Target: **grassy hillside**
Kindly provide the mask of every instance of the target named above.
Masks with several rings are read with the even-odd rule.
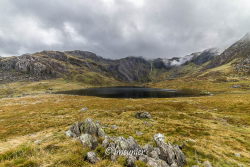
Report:
[[[166,88],[189,88],[198,89],[215,93],[215,96],[196,97],[152,99],[113,99],[92,97],[48,94],[47,91],[52,91],[66,89],[75,89],[92,86],[78,83],[73,83],[62,80],[56,80],[26,83],[13,83],[8,85],[9,91],[31,94],[23,97],[1,98],[0,100],[0,166],[76,166],[122,166],[122,160],[114,163],[108,160],[104,160],[94,165],[89,164],[83,160],[83,156],[88,150],[84,148],[76,141],[66,137],[64,133],[70,125],[77,121],[81,121],[88,117],[101,122],[106,127],[105,130],[109,135],[120,136],[133,136],[141,145],[152,141],[152,136],[156,133],[164,133],[167,137],[167,141],[179,144],[184,144],[183,150],[187,157],[188,162],[187,166],[191,166],[203,161],[208,160],[216,167],[232,167],[242,165],[249,166],[250,153],[250,100],[250,91],[248,87],[236,88],[231,88],[233,84],[250,85],[250,81],[239,79],[236,83],[235,81],[220,82],[212,80],[181,79],[148,84],[148,86]],[[144,110],[149,112],[153,115],[153,120],[139,120],[134,117],[135,112]],[[142,131],[144,135],[138,136],[135,132]],[[79,112],[84,107],[90,108],[84,112]],[[6,87],[2,85],[1,92],[6,90]],[[117,125],[118,129],[111,128],[112,125]],[[236,154],[240,154],[239,158]]]

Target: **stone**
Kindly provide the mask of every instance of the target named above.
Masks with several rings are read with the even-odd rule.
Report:
[[[233,85],[232,88],[241,88],[243,86],[239,85]]]
[[[71,130],[68,130],[65,132],[66,136],[70,137],[74,137],[75,136],[74,133],[73,134]]]
[[[136,135],[138,136],[142,136],[143,134],[144,133],[140,131],[136,131]]]
[[[96,124],[91,120],[93,119],[87,118],[83,124],[82,128],[81,126],[82,129],[81,130],[85,133],[92,135],[96,135],[98,130],[98,128]]]
[[[93,164],[98,163],[96,162],[100,161],[100,160],[99,156],[98,158],[95,152],[88,152],[87,155],[86,159],[88,159],[86,160]]]
[[[135,159],[137,158],[133,156],[129,156],[126,161],[126,166],[129,167],[136,167],[135,163],[137,159]]]
[[[99,127],[98,126],[97,132],[97,136],[100,137],[105,137],[105,133],[103,129]]]
[[[89,108],[85,107],[79,110],[82,112],[89,110],[87,109]]]
[[[159,155],[157,151],[155,150],[154,150],[150,152],[149,155],[151,157],[155,159],[159,159]]]
[[[204,167],[212,167],[211,163],[208,161],[204,161],[203,164]]]
[[[165,136],[163,134],[159,133],[154,135],[154,139],[155,141],[159,141],[164,142],[165,140]]]
[[[234,153],[235,157],[241,157],[241,154],[239,153]]]
[[[109,136],[105,136],[104,140],[103,140],[102,145],[105,149],[106,148],[109,146],[110,142],[110,137]]]
[[[169,165],[164,161],[160,159],[156,160],[157,159],[151,158],[149,156],[148,160],[147,165],[151,167],[169,167]]]
[[[104,131],[101,127],[99,123],[96,123],[89,118],[88,118],[83,122],[76,122],[75,124],[71,126],[69,130],[65,132],[67,136],[77,138],[75,137],[79,137],[82,134],[87,134],[94,135],[98,137],[103,137],[105,136],[105,132]]]
[[[79,138],[79,139],[83,145],[91,149],[95,149],[97,147],[98,143],[98,142],[96,137],[89,134],[82,134]]]
[[[111,125],[111,128],[115,130],[119,128],[118,127],[117,125]]]
[[[141,119],[147,119],[145,118],[151,119],[152,118],[150,113],[148,112],[137,112],[135,116],[136,118]]]
[[[42,140],[35,140],[34,143],[38,145],[40,145],[42,142]]]
[[[138,160],[143,162],[146,163],[148,162],[148,156],[144,155],[140,155],[138,159]]]
[[[81,130],[82,122],[77,122],[71,126],[68,132],[66,132],[66,136],[67,134],[71,137],[79,137],[81,134]]]
[[[173,163],[172,163],[170,167],[178,167],[178,166],[175,162]]]
[[[170,165],[173,165],[171,164],[175,163],[179,166],[184,166],[185,162],[186,164],[185,156],[181,150],[179,146],[176,145],[166,144],[163,139],[164,139],[164,135],[160,134],[155,134],[154,137],[157,146],[160,150],[160,153],[159,158],[165,161]]]

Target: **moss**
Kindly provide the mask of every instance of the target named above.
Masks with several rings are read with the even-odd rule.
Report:
[[[148,167],[147,164],[141,161],[136,161],[135,164],[137,167]]]
[[[122,156],[117,158],[117,163],[123,166],[126,166],[126,161],[127,163],[126,159],[127,158]]]

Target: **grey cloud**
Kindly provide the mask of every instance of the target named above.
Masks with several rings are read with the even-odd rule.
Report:
[[[250,2],[247,0],[230,1],[226,0],[203,0],[199,1],[191,0],[129,0],[79,0],[69,1],[53,0],[49,1],[39,0],[0,0],[0,56],[11,55],[19,55],[28,52],[35,52],[43,50],[86,50],[94,52],[102,56],[110,58],[119,58],[132,55],[137,56],[143,56],[147,58],[166,57],[183,56],[192,52],[198,51],[212,47],[216,47],[225,48],[241,37],[250,30]]]

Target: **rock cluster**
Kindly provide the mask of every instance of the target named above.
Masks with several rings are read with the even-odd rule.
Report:
[[[95,122],[88,118],[83,122],[78,122],[71,126],[67,132],[66,130],[66,135],[71,137],[78,138],[84,146],[88,147],[93,150],[99,145],[105,149],[106,149],[105,154],[109,156],[112,161],[116,161],[118,157],[122,156],[126,158],[126,166],[131,167],[135,167],[136,161],[141,161],[149,166],[154,167],[180,167],[184,166],[186,161],[185,156],[178,145],[173,145],[169,143],[165,143],[165,138],[163,134],[158,134],[154,135],[154,139],[156,146],[148,144],[141,146],[138,144],[136,140],[132,137],[125,138],[121,136],[117,137],[113,137],[106,135],[104,131],[98,122]],[[95,152],[92,151],[87,153],[86,160],[91,163],[95,163],[101,160],[100,159]],[[101,137],[104,141],[99,140]]]

